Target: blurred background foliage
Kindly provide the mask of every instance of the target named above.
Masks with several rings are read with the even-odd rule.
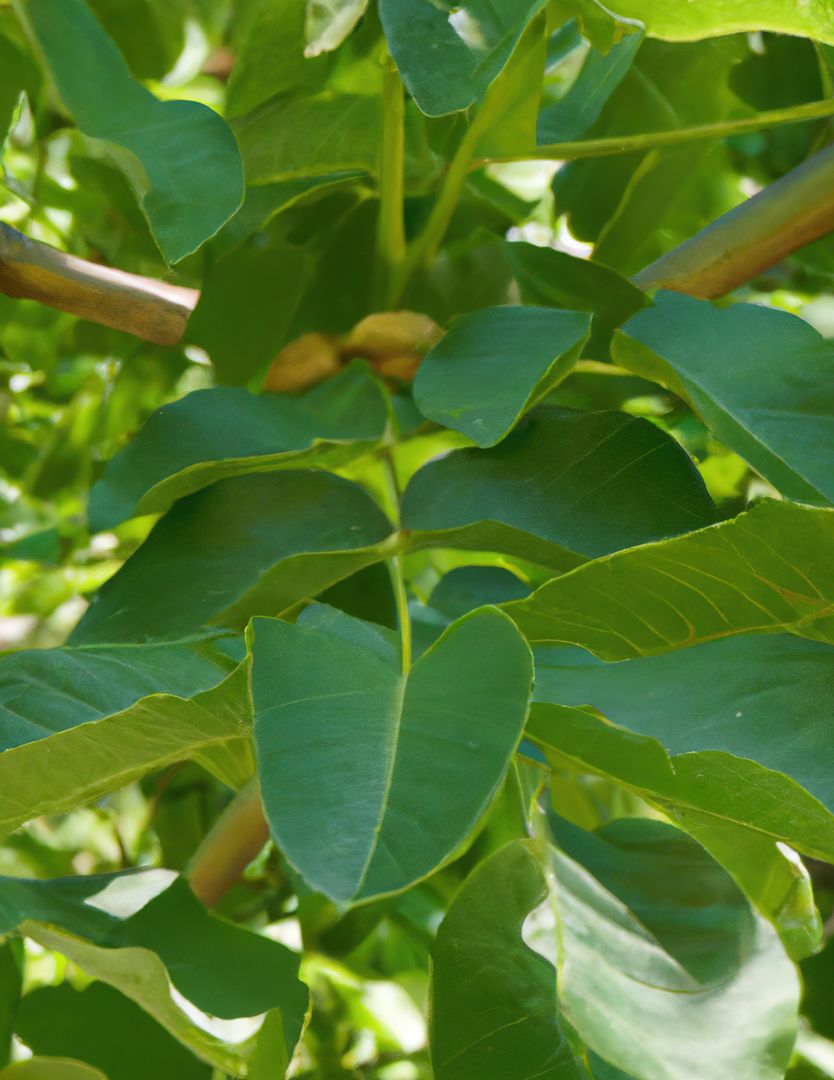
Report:
[[[143,540],[155,519],[147,516],[91,536],[84,515],[89,489],[109,459],[156,408],[197,388],[223,383],[258,388],[278,350],[304,334],[344,335],[378,307],[374,246],[384,46],[373,5],[341,47],[305,60],[305,0],[89,0],[137,78],[162,100],[199,100],[228,117],[242,149],[247,188],[245,205],[202,251],[166,266],[124,175],[68,120],[8,5],[0,0],[0,221],[72,254],[204,290],[183,345],[161,348],[29,302],[0,299],[0,648],[47,647],[64,641],[94,591]],[[576,259],[592,256],[627,276],[803,160],[834,134],[824,119],[721,140],[588,160],[495,163],[471,170],[439,257],[411,283],[402,304],[444,326],[452,316],[504,301],[575,305]],[[424,1014],[429,945],[450,898],[472,862],[513,834],[500,800],[471,852],[421,886],[340,916],[332,904],[306,892],[274,850],[268,849],[221,905],[224,913],[305,952],[304,972],[316,1001],[297,1076],[405,1080],[429,1078]],[[548,61],[542,114],[548,141],[671,129],[820,99],[832,93],[834,50],[800,38],[754,33],[680,44],[623,36],[607,16],[587,39],[574,16],[580,4],[549,4]],[[29,943],[23,967],[12,946],[0,947],[0,1055],[33,1053],[87,1060],[113,1080],[208,1077],[212,1074],[126,998],[87,977],[57,954]],[[159,865],[181,869],[229,794],[206,771],[187,763],[57,819],[38,819],[0,847],[0,874],[40,877]],[[584,362],[553,394],[553,401],[578,408],[617,408],[651,419],[688,448],[725,517],[767,489],[674,395],[608,366],[604,340],[597,359]],[[739,292],[737,296],[797,313],[834,338],[834,238],[810,246]],[[419,228],[463,129],[459,114],[429,119],[409,101],[406,119],[406,221],[410,235]],[[834,947],[804,962],[807,1022],[793,1077],[834,1076]],[[610,783],[565,773],[558,788],[558,812],[586,826],[647,810]],[[427,552],[410,555],[406,572],[423,603],[415,606],[416,633],[431,637],[430,593],[445,572],[473,555]],[[332,590],[329,600],[358,614],[393,622],[386,576],[377,568]],[[466,441],[455,434],[422,430],[400,449],[397,464],[403,481],[431,456]],[[591,64],[614,72],[606,96],[577,120],[547,111],[578,93]],[[834,909],[834,881],[825,867],[815,869],[816,899],[825,918]],[[377,462],[367,458],[344,472],[378,488]],[[4,1006],[23,992],[14,1045],[4,1024]],[[530,585],[538,571],[505,558],[487,558]]]

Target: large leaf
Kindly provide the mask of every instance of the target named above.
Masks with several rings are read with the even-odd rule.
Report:
[[[368,449],[384,432],[388,417],[383,392],[364,368],[355,365],[300,397],[273,394],[256,396],[240,389],[217,388],[197,391],[155,411],[137,436],[109,462],[103,479],[93,486],[89,509],[90,527],[95,531],[110,528],[129,516],[163,511],[180,498],[226,477],[315,464],[339,464]]]
[[[790,631],[824,641],[834,641],[834,511],[764,500],[736,518],[678,538],[643,545],[593,561],[540,587],[529,599],[506,606],[508,611],[530,641],[577,644],[606,660],[622,660],[666,651],[740,633]]]
[[[798,3],[794,0],[701,0],[697,3],[658,0],[606,0],[605,8],[615,14],[644,23],[649,34],[673,41],[697,40],[708,36],[760,30],[799,35],[834,44],[834,25],[830,0],[812,0]]]
[[[132,78],[124,59],[81,0],[16,0],[16,5],[46,61],[62,101],[84,134],[106,144],[131,182],[162,253],[170,263],[179,261],[212,236],[239,207],[243,196],[243,172],[234,137],[222,119],[209,108],[192,101],[160,101]]]
[[[520,736],[527,710],[532,670],[530,653],[511,622],[494,608],[482,608],[458,621],[403,675],[395,638],[387,631],[323,607],[306,612],[298,624],[258,619],[252,624],[252,685],[258,767],[265,810],[276,843],[311,886],[338,901],[367,898],[404,888],[430,873],[468,837],[499,785]]]
[[[813,503],[829,503],[834,500],[834,394],[830,380],[834,350],[810,325],[795,316],[759,305],[732,305],[723,309],[676,293],[661,293],[653,307],[634,316],[615,339],[614,356],[617,362],[641,375],[657,380],[690,402],[718,438],[741,455],[787,497]]]
[[[834,685],[834,649],[829,645],[777,634],[758,636],[744,635],[658,656],[609,665],[575,649],[537,649],[536,701],[564,706],[588,706],[611,722],[604,726],[595,715],[576,709],[562,709],[543,704],[534,706],[528,734],[542,744],[664,800],[763,831],[811,853],[831,858],[834,851],[834,755],[830,749],[828,704]]]
[[[481,100],[490,84],[506,64],[526,25],[544,5],[543,0],[503,1],[497,4],[482,0],[467,0],[451,13],[427,0],[380,0],[380,14],[389,48],[407,88],[422,111],[431,116],[438,116],[462,110]]]
[[[0,663],[0,833],[7,834],[35,816],[59,813],[136,780],[146,772],[194,757],[232,783],[243,781],[238,760],[247,761],[246,739],[249,731],[244,672],[229,674],[235,662],[210,643],[187,642],[153,646],[68,647],[6,654]]]
[[[179,1080],[210,1080],[212,1067],[194,1056],[138,1006],[103,982],[95,982],[80,991],[67,984],[40,987],[25,996],[14,1025],[19,1038],[37,1055],[79,1058],[102,1070],[109,1080],[145,1080],[149,1077],[175,1077]]]
[[[654,538],[690,531],[714,520],[714,509],[692,461],[673,439],[648,422],[616,412],[583,413],[543,405],[500,445],[489,450],[463,449],[424,466],[410,481],[402,501],[402,522],[414,547],[430,545],[499,551],[564,571],[590,558]]]
[[[494,445],[506,436],[524,412],[571,371],[590,330],[590,318],[582,313],[521,306],[488,308],[460,318],[422,361],[414,385],[415,400],[422,413],[431,420],[464,433],[482,448]]]
[[[439,929],[432,956],[431,1009],[431,1055],[436,1080],[479,1080],[486,1077],[513,1076],[551,1080],[588,1080],[588,1071],[571,1046],[569,1028],[560,1019],[555,971],[550,963],[527,946],[522,938],[522,928],[530,913],[547,898],[547,887],[539,860],[539,846],[518,840],[503,847],[475,869],[456,896]]]
[[[393,531],[390,522],[363,488],[326,471],[309,470],[262,473],[222,480],[177,502],[155,526],[145,541],[116,574],[102,586],[72,636],[74,644],[178,638],[208,624],[243,627],[252,614],[278,614],[385,555],[383,543]]]
[[[364,93],[339,94],[323,93],[315,96],[279,96],[234,123],[234,127],[240,146],[248,183],[258,185],[299,177],[308,177],[345,170],[358,170],[374,173],[377,169],[381,121],[380,95]]]
[[[460,891],[440,929],[433,953],[432,1056],[437,1080],[468,1080],[487,1075],[563,1078],[626,1076],[641,1080],[712,1080],[716,1076],[776,1080],[784,1074],[795,1037],[799,982],[772,928],[753,913],[732,881],[696,844],[668,826],[646,820],[619,822],[596,837],[558,829],[563,851],[529,840],[507,844],[478,867]],[[576,1035],[587,1045],[588,1058],[580,1064]],[[525,940],[552,959],[556,968],[530,949]]]
[[[54,879],[50,881],[0,878],[0,935],[16,931],[50,949],[61,952],[91,976],[103,980],[131,998],[203,1059],[231,1073],[240,1074],[254,1051],[253,1024],[241,1033],[239,1025],[216,1023],[280,1012],[288,1058],[301,1034],[307,1005],[307,990],[298,980],[299,957],[278,943],[207,913],[183,880],[169,870],[148,870],[123,874]],[[172,993],[172,986],[187,1004],[184,1010]]]

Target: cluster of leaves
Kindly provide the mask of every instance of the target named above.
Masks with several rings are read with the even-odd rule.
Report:
[[[829,734],[834,654],[834,347],[825,340],[834,243],[821,240],[720,305],[672,293],[642,294],[627,277],[817,149],[831,136],[825,119],[772,128],[762,111],[800,109],[831,97],[834,24],[828,3],[649,0],[470,0],[457,6],[417,0],[0,0],[1,230],[7,224],[76,255],[202,289],[181,346],[162,348],[27,302],[0,298],[0,646],[0,1014],[0,1077],[52,1080],[298,1076],[379,1080],[670,1080],[834,1077],[834,1029],[828,1004],[834,950],[824,947],[823,920],[834,902],[834,752]],[[257,778],[272,840],[212,913],[190,890],[185,867],[226,801]]]

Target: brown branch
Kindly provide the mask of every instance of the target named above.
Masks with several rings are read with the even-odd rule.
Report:
[[[795,251],[834,231],[834,145],[812,157],[754,196],[727,213],[635,275],[633,282],[644,290],[664,288],[703,298],[713,298],[727,293],[771,267]]]
[[[258,784],[256,778],[240,791],[220,816],[199,845],[185,873],[193,893],[208,907],[215,906],[239,879],[244,869],[260,852],[269,837],[269,829],[264,817]]]
[[[25,236],[4,223],[0,223],[0,291],[14,298],[35,300],[69,313],[162,345],[173,345],[181,339],[189,317],[199,298],[198,290],[177,286],[104,266],[66,254]]]

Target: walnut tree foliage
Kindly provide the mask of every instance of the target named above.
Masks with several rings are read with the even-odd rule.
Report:
[[[823,0],[252,0],[0,0],[0,1080],[338,1080],[814,1080],[834,1076],[834,946],[827,945],[834,904],[834,242],[823,234],[715,301],[696,289],[639,289],[639,271],[807,160],[824,160],[834,135],[834,5]],[[127,333],[134,297],[115,282],[116,308],[83,307],[85,285],[37,277],[41,245],[94,264],[178,287],[182,339]]]

